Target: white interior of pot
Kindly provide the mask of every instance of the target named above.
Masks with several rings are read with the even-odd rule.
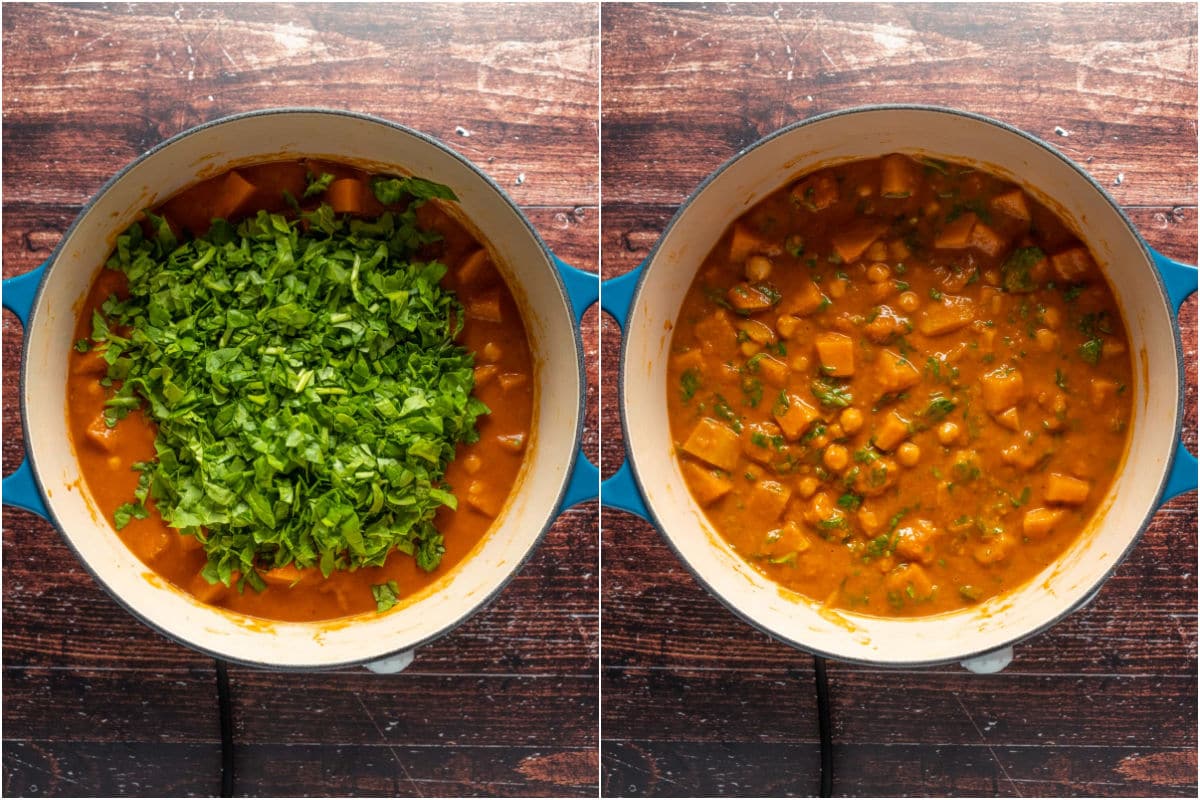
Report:
[[[670,544],[700,581],[736,613],[790,644],[846,660],[897,665],[948,662],[1004,646],[1048,626],[1090,595],[1133,543],[1153,511],[1174,439],[1180,386],[1171,313],[1142,245],[1104,196],[1058,156],[1012,131],[966,116],[929,110],[875,109],[835,116],[797,127],[761,143],[715,177],[690,202],[663,239],[636,295],[626,330],[622,393],[630,456],[647,505]],[[1097,517],[1064,556],[1023,587],[966,610],[927,618],[891,620],[823,609],[818,603],[782,589],[743,561],[714,531],[688,491],[678,467],[666,413],[666,373],[671,329],[695,272],[728,223],[787,181],[820,165],[896,152],[913,152],[980,165],[1016,181],[1064,215],[1090,245],[1116,289],[1129,330],[1136,382],[1133,441],[1124,466]]]
[[[191,133],[137,163],[101,195],[64,242],[41,293],[29,326],[23,402],[30,436],[26,443],[56,522],[76,552],[100,581],[140,618],[192,646],[238,661],[286,667],[314,667],[366,661],[410,648],[453,627],[498,591],[524,561],[554,516],[577,442],[582,385],[571,311],[545,251],[522,217],[479,173],[453,155],[404,130],[362,118],[323,112],[288,112],[248,116]],[[78,307],[114,239],[140,212],[198,180],[232,165],[316,155],[418,175],[447,184],[459,195],[461,212],[490,245],[522,311],[533,352],[538,383],[533,434],[517,490],[477,550],[428,589],[389,613],[321,623],[267,623],[205,606],[156,577],[129,551],[85,495],[70,443],[65,436],[67,359]]]

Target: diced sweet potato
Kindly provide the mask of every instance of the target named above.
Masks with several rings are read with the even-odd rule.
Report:
[[[1023,377],[1020,371],[1011,367],[1003,367],[985,374],[981,379],[981,384],[984,407],[989,413],[997,414],[1017,405],[1024,397],[1024,384]]]
[[[761,553],[764,555],[771,556],[778,556],[793,553],[802,553],[811,548],[811,541],[795,521],[788,521],[781,526],[770,531],[765,535]]]
[[[783,362],[769,355],[762,355],[757,362],[758,373],[764,382],[776,388],[785,388],[790,372],[789,367]]]
[[[832,176],[826,173],[819,173],[808,177],[796,184],[791,191],[792,200],[799,205],[813,211],[821,211],[834,205],[839,200],[839,194],[837,182]]]
[[[974,559],[981,564],[992,564],[1007,558],[1015,544],[1014,538],[1005,532],[990,537],[977,546],[972,554]]]
[[[777,404],[773,412],[775,418],[785,438],[793,441],[799,438],[820,415],[817,409],[795,394],[788,393],[786,409]]]
[[[697,340],[701,342],[701,347],[704,356],[711,357],[719,361],[727,360],[735,355],[738,347],[737,334],[727,311],[721,308],[717,308],[704,319],[697,323],[695,327]]]
[[[876,360],[875,365],[877,382],[882,390],[890,393],[902,391],[915,385],[920,382],[921,374],[912,363],[899,354],[888,349],[883,349]]]
[[[761,523],[771,523],[779,518],[791,497],[791,489],[776,481],[766,480],[759,480],[754,483],[746,500],[746,507],[749,514],[757,521]]]
[[[745,224],[741,222],[735,222],[731,233],[729,258],[732,263],[741,264],[750,256],[756,253],[764,252],[768,247],[770,243],[768,239],[758,234]]]
[[[890,306],[881,305],[873,319],[864,325],[863,331],[867,338],[877,344],[886,344],[890,342],[906,328],[908,322],[906,318],[897,315]]]
[[[364,182],[356,178],[341,178],[331,182],[325,193],[325,197],[335,213],[361,214],[364,209],[364,195],[366,188]]]
[[[246,180],[235,170],[230,170],[221,183],[221,188],[211,213],[211,218],[229,219],[240,214],[248,200],[254,195],[256,188],[253,184]]]
[[[745,427],[742,436],[742,442],[743,452],[751,459],[762,464],[768,464],[777,457],[781,455],[781,449],[776,448],[777,437],[782,436],[779,427],[772,423],[765,422],[756,424],[750,424]]]
[[[883,197],[892,198],[908,198],[915,192],[917,180],[916,165],[912,160],[902,154],[889,154],[881,159],[881,179],[880,192]]]
[[[828,304],[828,300],[815,282],[808,280],[802,280],[798,291],[786,295],[781,302],[781,310],[785,313],[803,317],[819,311]]]
[[[726,471],[732,471],[737,465],[740,448],[739,437],[731,428],[716,420],[706,417],[698,422],[683,445],[683,450],[693,456]]]
[[[1040,463],[1044,456],[1043,452],[1023,443],[1015,443],[1001,450],[1001,458],[1005,463],[1027,471],[1032,469]]]
[[[925,564],[931,564],[935,559],[936,555],[933,543],[940,534],[940,529],[930,521],[918,518],[913,524],[899,527],[896,532],[897,537],[895,551],[900,557],[908,561],[915,561]]]
[[[519,453],[523,451],[526,443],[526,437],[524,433],[515,433],[517,434],[499,435],[496,436],[496,440],[500,447],[513,453]]]
[[[1081,245],[1050,256],[1051,266],[1058,278],[1064,281],[1076,281],[1091,271],[1095,269],[1095,264],[1087,248]]]
[[[910,435],[909,421],[893,410],[882,419],[878,425],[872,438],[875,447],[884,452],[890,452]]]
[[[1024,222],[1029,222],[1031,218],[1027,201],[1024,192],[1019,189],[1015,188],[1010,191],[996,196],[992,198],[989,205],[993,211],[1004,215],[1012,219]]]
[[[1007,247],[1008,243],[1006,239],[981,221],[975,224],[970,232],[969,243],[970,247],[981,252],[990,257],[995,258]]]
[[[103,413],[99,413],[86,428],[85,435],[88,440],[106,452],[112,452],[116,448],[117,442],[115,429],[108,426],[105,420]]]
[[[1050,473],[1046,481],[1045,497],[1048,502],[1060,504],[1079,505],[1086,501],[1090,490],[1089,482],[1071,476],[1058,473]]]
[[[1026,537],[1035,538],[1041,538],[1048,534],[1066,513],[1060,509],[1049,509],[1040,507],[1028,510],[1023,517],[1023,533]]]
[[[474,367],[474,382],[476,387],[486,386],[498,373],[498,366],[494,364],[487,364]]]
[[[835,252],[841,259],[843,263],[849,264],[858,260],[863,254],[887,229],[886,224],[876,220],[864,219],[850,224],[833,235],[831,242]]]
[[[835,332],[826,332],[818,335],[815,340],[816,347],[822,366],[822,371],[828,375],[838,377],[848,377],[853,375],[855,370],[854,357],[854,341],[847,335]]]
[[[323,580],[323,576],[318,567],[313,567],[302,569],[292,563],[281,567],[260,571],[260,574],[267,584],[274,586],[280,586],[287,587],[303,585],[311,585]]]
[[[501,386],[504,391],[510,391],[525,385],[528,381],[528,376],[524,373],[507,372],[501,374],[498,379]]]
[[[505,494],[489,484],[480,480],[474,480],[468,487],[466,495],[467,502],[471,507],[487,516],[496,517],[500,512],[504,504]]]
[[[742,332],[752,341],[762,344],[766,344],[775,343],[778,339],[777,335],[773,328],[767,324],[757,319],[748,319],[741,322],[737,325],[738,330]]]
[[[971,245],[971,233],[977,221],[976,215],[972,212],[962,214],[948,222],[936,236],[934,242],[935,247],[941,249],[963,249]]]
[[[938,336],[958,330],[975,319],[975,305],[971,298],[964,296],[944,295],[941,302],[934,302],[925,307],[918,319],[917,325],[918,331],[927,336]]]
[[[490,322],[501,322],[503,318],[498,293],[489,293],[469,299],[464,306],[467,318]]]
[[[907,563],[895,568],[886,576],[885,584],[889,592],[894,592],[906,601],[911,600],[923,600],[929,598],[933,592],[934,584],[924,569],[918,564]]]
[[[995,415],[996,421],[1003,426],[1015,432],[1021,429],[1018,410],[1014,407],[1010,408],[1000,413]]]
[[[682,469],[690,489],[700,504],[706,506],[711,504],[725,495],[732,489],[732,482],[714,469],[700,465],[690,461],[682,463]]]
[[[480,286],[490,284],[497,276],[496,270],[486,249],[480,248],[467,255],[457,269],[457,277],[462,286]]]
[[[759,288],[746,282],[741,282],[731,287],[727,293],[727,298],[731,306],[737,311],[747,313],[753,313],[771,308],[777,300]]]

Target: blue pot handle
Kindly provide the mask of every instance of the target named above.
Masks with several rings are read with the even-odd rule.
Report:
[[[578,504],[598,498],[600,485],[598,470],[584,454],[580,453],[578,457],[562,502],[560,506],[560,511],[566,510]]]
[[[587,308],[599,301],[600,293],[600,283],[598,275],[574,267],[551,253],[552,259],[562,278],[572,305],[576,324],[580,322]]]
[[[4,280],[2,285],[3,307],[13,312],[19,319],[23,327],[26,326],[36,293],[49,262],[49,260],[29,272]]]
[[[1198,277],[1197,267],[1174,261],[1151,249],[1154,264],[1165,284],[1169,300],[1176,315],[1184,300],[1191,294],[1197,291]],[[1162,499],[1163,504],[1182,493],[1197,489],[1198,477],[1197,459],[1181,443],[1176,451]]]
[[[33,513],[45,519],[49,519],[49,515],[40,492],[34,479],[29,461],[25,460],[13,473],[3,478],[0,492],[3,496],[3,504],[13,506]]]
[[[613,316],[620,328],[624,331],[630,310],[634,293],[643,271],[649,261],[649,257],[628,273],[604,282],[600,300],[602,308]]]
[[[34,478],[27,459],[9,476],[4,477],[0,489],[4,503],[36,514],[45,519],[49,518],[42,496]],[[3,307],[13,312],[24,327],[27,323],[37,291],[49,261],[31,271],[3,281],[2,288]]]
[[[642,496],[633,477],[630,462],[627,457],[620,469],[611,477],[601,484],[601,498],[603,505],[631,513],[638,516],[647,521],[652,521]]]

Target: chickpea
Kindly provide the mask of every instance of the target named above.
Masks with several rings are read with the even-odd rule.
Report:
[[[875,262],[879,262],[887,258],[888,247],[886,243],[882,241],[875,241],[868,249],[865,254],[868,259]]]
[[[958,439],[960,432],[960,428],[958,424],[947,420],[937,427],[937,436],[940,443],[947,446],[951,445]]]
[[[1035,331],[1035,340],[1039,347],[1045,352],[1051,352],[1056,348],[1058,341],[1058,337],[1056,333],[1046,328],[1040,328]]]
[[[890,277],[891,273],[891,269],[885,264],[880,262],[870,265],[867,270],[867,277],[870,282],[875,284],[882,283]]]
[[[770,275],[772,268],[772,264],[770,260],[764,256],[760,255],[752,255],[745,261],[745,274],[748,280],[753,281],[761,281],[766,279]]]
[[[784,314],[779,316],[776,322],[776,328],[780,337],[784,339],[788,339],[792,337],[798,327],[800,320],[796,317],[790,314]]]
[[[502,355],[502,350],[496,343],[488,341],[481,350],[482,361],[493,363],[499,361]]]
[[[800,372],[804,372],[808,370],[810,360],[808,356],[803,355],[799,355],[793,358],[790,365],[793,371]]]
[[[758,353],[762,349],[762,345],[757,342],[750,340],[741,343],[740,347],[741,351],[745,356],[750,357]]]
[[[999,286],[1001,281],[1001,275],[999,271],[994,269],[983,271],[982,277],[985,284],[989,286]]]
[[[816,492],[820,484],[819,480],[812,476],[806,476],[799,481],[798,487],[798,491],[801,496],[806,499],[812,497]]]
[[[906,442],[897,448],[897,460],[903,465],[907,467],[915,466],[920,461],[920,448],[915,444],[910,442]]]
[[[849,434],[853,434],[860,430],[863,424],[863,416],[861,411],[852,407],[843,410],[839,418],[840,423],[845,433]]]
[[[920,306],[920,298],[915,292],[909,291],[902,292],[897,301],[902,310],[911,313],[917,310]]]
[[[1061,314],[1058,308],[1052,307],[1048,307],[1042,315],[1042,318],[1046,325],[1051,329],[1057,329],[1061,322]]]
[[[846,282],[840,279],[836,279],[828,284],[828,292],[831,298],[836,299],[841,299],[846,294]]]
[[[840,472],[846,467],[849,462],[849,454],[847,450],[844,446],[837,444],[831,444],[825,450],[823,454],[823,461],[826,467],[836,472]]]
[[[481,458],[475,454],[469,454],[463,458],[463,465],[468,474],[474,475],[481,469],[482,465]]]

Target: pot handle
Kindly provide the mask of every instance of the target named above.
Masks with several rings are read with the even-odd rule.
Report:
[[[551,257],[562,279],[572,306],[576,325],[580,324],[583,316],[587,309],[599,300],[600,284],[598,275],[573,267],[552,253]],[[560,509],[564,510],[583,502],[596,499],[599,491],[599,471],[581,451],[576,460]]]
[[[650,522],[650,517],[643,497],[634,478],[629,460],[627,456],[625,461],[617,472],[601,484],[601,501],[604,505],[634,514]],[[625,329],[635,290],[649,259],[647,258],[631,271],[602,283],[601,307],[613,317],[621,329]]]
[[[572,305],[576,324],[578,325],[587,309],[598,301],[600,297],[600,283],[598,275],[573,267],[552,253],[551,257],[564,283],[568,297]]]
[[[4,477],[0,489],[4,503],[33,513],[45,519],[49,519],[45,504],[32,472],[29,462],[25,460],[12,474]],[[25,327],[39,286],[49,260],[33,270],[3,281],[2,288],[3,307],[13,312]]]
[[[1191,294],[1197,291],[1198,275],[1196,267],[1175,261],[1151,249],[1155,266],[1163,280],[1172,309],[1177,315],[1184,300]],[[1182,443],[1178,446],[1162,498],[1164,503],[1183,493],[1197,488],[1198,478],[1198,467],[1197,460]]]

